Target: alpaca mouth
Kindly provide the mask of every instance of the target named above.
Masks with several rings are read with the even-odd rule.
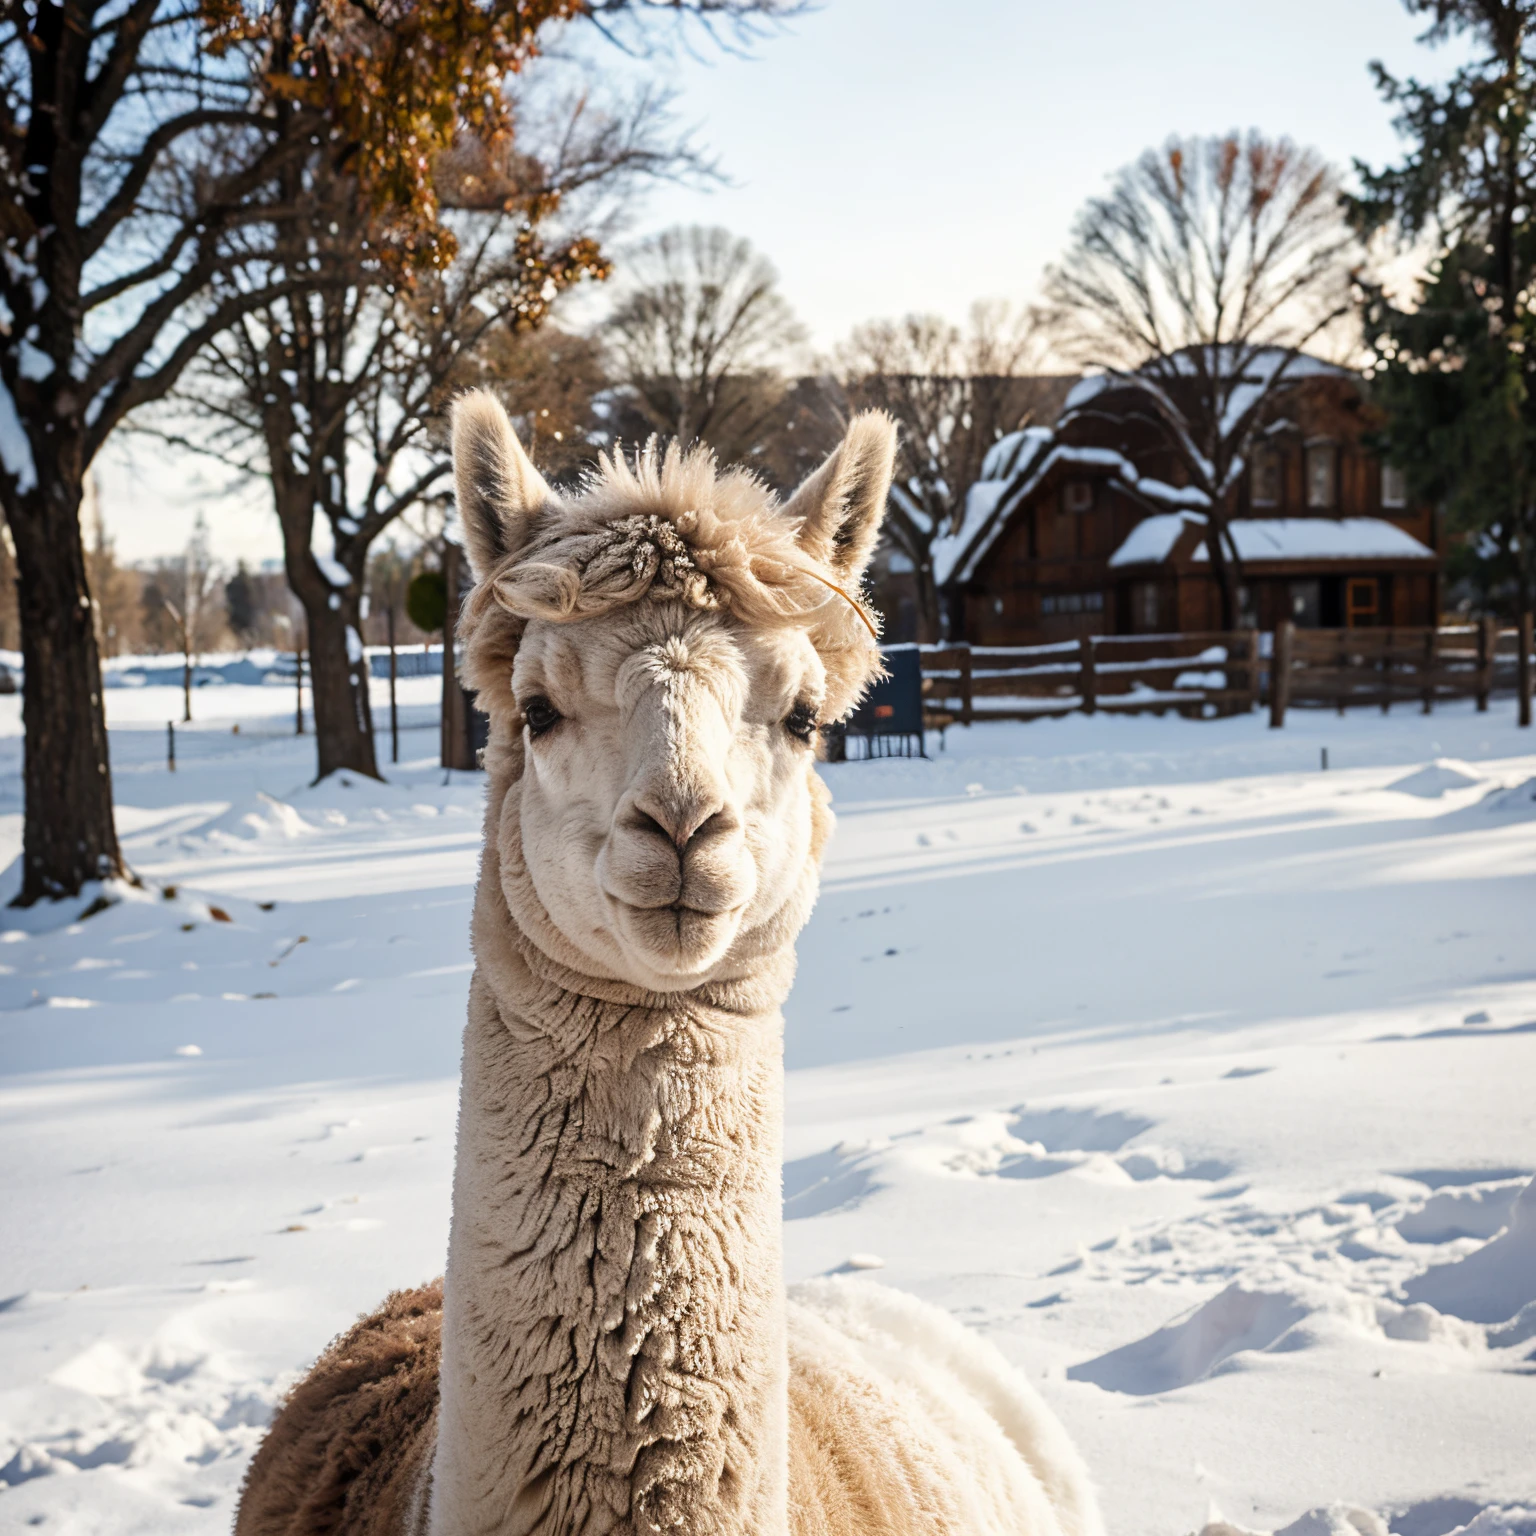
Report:
[[[620,935],[664,971],[682,973],[703,969],[720,957],[737,930],[743,908],[739,906],[722,911],[707,911],[678,902],[656,907],[645,907],[617,900]]]

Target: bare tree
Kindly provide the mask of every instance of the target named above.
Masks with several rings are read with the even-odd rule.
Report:
[[[223,633],[225,620],[220,574],[211,556],[206,520],[199,514],[181,557],[161,563],[144,585],[142,599],[147,616],[153,621],[162,615],[183,659],[184,723],[192,722],[192,696],[195,669],[203,651],[214,648]]]
[[[424,168],[461,121],[490,134],[502,126],[495,96],[479,83],[514,70],[535,51],[540,27],[573,9],[568,0],[413,0],[388,10],[290,0],[61,0],[0,7],[0,426],[0,497],[20,568],[26,802],[20,903],[75,894],[87,880],[125,873],[115,830],[99,657],[79,517],[85,474],[104,441],[131,410],[164,396],[202,345],[253,307],[286,291],[293,269],[267,261],[302,162],[355,164],[388,251],[404,266],[446,254]]]
[[[690,153],[665,139],[664,101],[647,95],[614,116],[580,103],[575,128],[567,120],[547,162],[520,148],[465,139],[439,159],[434,186],[457,251],[451,264],[400,283],[376,257],[376,239],[359,187],[349,177],[311,177],[302,193],[308,213],[281,252],[294,287],[274,302],[251,310],[203,349],[168,410],[146,423],[146,429],[271,483],[289,584],[304,610],[309,646],[318,777],[343,769],[378,776],[361,627],[367,564],[372,544],[398,517],[427,499],[447,496],[449,465],[440,447],[443,411],[452,392],[473,378],[478,353],[501,337],[540,326],[557,294],[583,277],[605,277],[608,265],[588,236],[562,232],[556,218],[563,200],[642,176],[670,172]]]
[[[298,0],[23,0],[0,7],[0,500],[20,571],[19,613],[25,676],[25,809],[20,903],[75,894],[86,881],[125,872],[115,830],[99,657],[78,514],[85,476],[93,457],[130,410],[163,397],[204,342],[293,287],[295,264],[273,259],[272,235],[287,226],[298,165],[350,167],[362,185],[382,256],[405,270],[452,255],[431,178],[438,155],[462,130],[495,141],[509,126],[498,83],[533,57],[548,25],[587,13],[580,0],[411,0],[381,8],[355,0]],[[656,9],[639,0],[600,0],[610,25],[653,9],[726,22],[778,11],[776,0],[679,0]]]
[[[669,229],[642,242],[624,257],[625,289],[604,327],[612,358],[611,368],[644,428],[689,442],[707,442],[724,459],[748,457],[759,431],[786,390],[784,366],[804,340],[804,332],[778,289],[775,269],[747,240],[719,227],[688,226]]]
[[[1316,151],[1254,133],[1170,140],[1117,173],[1108,194],[1090,200],[1078,217],[1066,255],[1047,273],[1046,294],[1066,346],[1084,363],[1102,370],[1102,378],[1075,391],[1061,428],[1083,416],[1128,417],[1149,425],[1208,504],[1211,557],[1222,595],[1224,625],[1235,624],[1240,569],[1225,527],[1230,499],[1272,403],[1310,367],[1305,349],[1343,340],[1343,323],[1351,311],[1350,276],[1355,241],[1345,220],[1337,173]]]
[[[1037,372],[1041,355],[1040,331],[1035,316],[994,300],[975,304],[964,329],[936,315],[913,314],[898,320],[879,320],[860,325],[834,355],[834,370],[848,411],[879,407],[894,417],[900,428],[897,464],[889,499],[887,537],[912,563],[917,590],[919,639],[929,641],[939,638],[941,617],[932,559],[933,541],[959,527],[969,488],[979,476],[985,453],[1001,436],[1025,426],[1060,402],[1060,383]]]
[[[248,56],[238,48],[218,60],[208,55],[199,7],[176,0],[67,0],[58,4],[7,4],[0,15],[0,231],[5,247],[0,279],[0,498],[16,549],[24,672],[25,802],[22,903],[75,893],[86,880],[124,873],[114,825],[99,653],[79,516],[88,465],[128,409],[164,393],[201,340],[228,317],[194,310],[212,273],[236,259],[236,235],[274,213],[272,172],[294,145],[282,126],[310,115],[291,102],[279,108],[253,89]]]
[[[604,36],[632,55],[650,57],[669,50],[674,43],[691,44],[690,25],[712,44],[730,53],[745,53],[774,25],[810,10],[810,0],[586,0],[585,12]],[[678,29],[670,35],[658,31],[653,24],[658,17],[676,21]]]
[[[90,530],[91,540],[85,551],[85,562],[94,614],[97,646],[100,654],[111,657],[135,649],[140,638],[140,574],[119,564],[114,544],[107,530],[102,504],[98,479],[94,473],[87,477],[81,512],[82,527]]]

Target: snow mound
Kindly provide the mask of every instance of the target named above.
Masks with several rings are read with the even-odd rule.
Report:
[[[1274,1532],[1272,1536],[1388,1536],[1388,1527],[1381,1517],[1373,1511],[1340,1503],[1312,1509],[1281,1530]],[[1258,1536],[1246,1528],[1227,1521],[1217,1516],[1204,1526],[1199,1536]],[[1478,1536],[1494,1536],[1490,1531]]]
[[[1183,1318],[1161,1328],[1145,1338],[1068,1369],[1069,1379],[1088,1381],[1106,1389],[1133,1395],[1154,1395],[1187,1386],[1203,1378],[1230,1357],[1241,1352],[1267,1350],[1314,1309],[1307,1300],[1295,1292],[1251,1289],[1236,1281]]]
[[[1379,1515],[1372,1511],[1340,1503],[1314,1509],[1271,1536],[1386,1536],[1388,1526]],[[1536,1536],[1536,1509],[1519,1505],[1500,1506],[1492,1505],[1479,1510],[1469,1519],[1446,1532],[1446,1536]],[[1213,1517],[1200,1532],[1200,1536],[1261,1536],[1249,1529],[1228,1521],[1213,1512]],[[1437,1508],[1453,1501],[1430,1501]],[[1397,1528],[1407,1530],[1413,1529],[1412,1523]]]
[[[36,1480],[112,1467],[143,1476],[178,1468],[179,1481],[214,1463],[237,1464],[253,1451],[283,1394],[274,1383],[241,1383],[229,1363],[165,1339],[131,1351],[100,1339],[69,1359],[50,1375],[62,1413],[45,1414],[17,1439],[0,1438],[0,1491]]]
[[[1505,1323],[1536,1299],[1536,1179],[1532,1179],[1522,1190],[1511,1208],[1507,1228],[1485,1245],[1459,1261],[1432,1267],[1405,1284],[1404,1293],[1410,1301],[1426,1303],[1443,1313],[1483,1324]]]
[[[1440,798],[1447,793],[1468,788],[1485,782],[1484,776],[1467,763],[1455,759],[1439,758],[1387,786],[1390,790],[1428,799]]]
[[[1536,1536],[1536,1507],[1516,1505],[1502,1507],[1490,1506],[1480,1511],[1473,1519],[1449,1534],[1449,1536]]]
[[[1483,806],[1489,811],[1503,814],[1536,816],[1536,776],[1517,784],[1489,794]]]
[[[1433,1346],[1465,1356],[1482,1355],[1489,1341],[1483,1329],[1457,1316],[1446,1316],[1423,1302],[1406,1305],[1306,1277],[1277,1275],[1261,1280],[1236,1280],[1209,1300],[1145,1337],[1068,1369],[1067,1377],[1131,1396],[1151,1396],[1173,1391],[1247,1364],[1238,1357],[1259,1353],[1286,1354],[1338,1342],[1347,1337]]]
[[[1506,1226],[1522,1187],[1517,1184],[1461,1187],[1439,1190],[1423,1205],[1396,1223],[1396,1230],[1407,1242],[1439,1244],[1462,1238],[1492,1239]]]
[[[243,805],[232,806],[208,825],[203,834],[210,842],[285,842],[312,834],[316,830],[295,807],[264,792],[258,791],[252,800]]]
[[[1498,1326],[1488,1328],[1486,1334],[1487,1341],[1493,1348],[1513,1348],[1536,1337],[1536,1301],[1525,1305],[1510,1321]]]

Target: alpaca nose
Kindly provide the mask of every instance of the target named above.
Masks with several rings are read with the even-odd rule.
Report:
[[[669,804],[658,797],[641,797],[631,805],[631,823],[636,831],[665,838],[684,856],[695,840],[702,840],[721,828],[728,819],[722,802],[718,799],[707,800],[691,798]]]

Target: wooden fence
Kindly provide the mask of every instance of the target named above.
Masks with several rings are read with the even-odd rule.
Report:
[[[1394,703],[1415,702],[1428,714],[1437,701],[1471,697],[1482,711],[1493,694],[1512,691],[1520,701],[1522,724],[1529,723],[1531,638],[1529,616],[1519,628],[1501,630],[1490,620],[1473,625],[1415,629],[1300,630],[1287,622],[1274,635],[1270,685],[1267,690],[1272,725],[1280,726],[1290,706],[1335,707],[1341,713],[1350,706],[1379,706],[1385,714]]]
[[[1500,630],[1491,623],[1433,629],[1299,630],[1287,622],[1273,636],[1250,630],[1150,636],[1102,636],[1032,647],[926,646],[920,649],[925,723],[930,729],[985,720],[1028,720],[1077,712],[1166,713],[1205,717],[1244,712],[1268,702],[1273,726],[1283,725],[1287,708],[1377,706],[1414,701],[1427,713],[1436,701],[1471,697],[1483,710],[1494,693],[1512,692],[1519,700],[1521,724],[1530,724],[1532,685],[1532,623],[1528,615],[1519,629]]]
[[[1141,712],[1228,713],[1250,709],[1259,701],[1262,661],[1257,631],[1125,637],[1096,636],[1050,645],[1016,648],[957,646],[924,647],[921,652],[926,715],[931,726],[990,719],[1021,720],[1078,712]]]

